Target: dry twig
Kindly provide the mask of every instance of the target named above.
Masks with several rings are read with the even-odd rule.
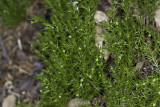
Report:
[[[8,63],[11,63],[11,61],[10,57],[9,57],[3,42],[2,37],[0,34],[0,45],[2,48],[2,56],[6,59]]]

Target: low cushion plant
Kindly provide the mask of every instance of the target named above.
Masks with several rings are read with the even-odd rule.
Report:
[[[104,61],[102,52],[96,48],[94,37],[95,35],[95,22],[93,18],[96,10],[98,1],[96,0],[45,0],[47,9],[51,10],[52,14],[49,19],[46,19],[42,16],[38,16],[34,18],[34,22],[41,22],[44,27],[42,33],[39,33],[40,40],[32,44],[34,45],[35,51],[42,59],[46,65],[46,69],[37,77],[41,79],[42,88],[41,91],[41,106],[48,107],[65,107],[70,100],[76,97],[90,100],[96,97],[99,97],[106,102],[109,107],[127,106],[131,107],[140,106],[160,106],[160,82],[159,76],[160,72],[157,57],[160,51],[159,47],[160,45],[160,34],[157,32],[155,26],[151,24],[154,20],[154,12],[159,0],[145,0],[145,2],[138,0],[122,0],[121,4],[114,0],[113,3],[113,9],[107,14],[111,21],[99,24],[106,28],[105,36],[107,45],[105,48],[114,56],[114,65],[109,67],[110,75],[105,69],[106,64]],[[150,74],[146,75],[141,75],[141,73],[145,73],[141,70],[134,70],[135,66],[139,61],[147,62],[147,61],[151,62],[152,70]],[[120,8],[124,11],[121,15],[116,15],[118,8]],[[143,23],[145,18],[149,16],[149,25]],[[131,12],[132,9],[136,4],[138,13]],[[94,104],[98,106],[98,104]]]
[[[0,20],[0,24],[1,23],[7,28],[9,28],[16,27],[20,21],[24,20],[26,15],[26,8],[30,5],[31,1],[29,0],[0,0],[0,17],[4,20]]]

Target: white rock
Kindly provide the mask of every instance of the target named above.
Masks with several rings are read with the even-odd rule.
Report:
[[[155,17],[156,27],[159,32],[160,32],[160,6],[158,6],[156,11],[155,12]]]
[[[96,11],[94,17],[94,18],[97,24],[98,23],[102,22],[106,22],[110,19],[109,18],[104,12],[100,11]]]
[[[77,98],[73,98],[75,99],[70,100],[68,104],[68,107],[78,107],[82,106],[91,105],[89,101],[90,100],[84,100]]]
[[[2,107],[16,107],[16,99],[15,95],[8,95],[4,100],[2,104]]]
[[[101,36],[104,32],[103,27],[101,26],[96,26],[96,31],[95,40],[96,44],[99,49],[102,48],[104,39],[105,38]]]
[[[144,64],[144,62],[138,62],[135,67],[134,70],[134,71],[141,70]]]
[[[103,49],[103,51],[102,51],[104,55],[104,60],[107,61],[108,61],[110,54],[108,50],[107,49]]]
[[[96,30],[95,39],[96,44],[99,49],[102,49],[103,47],[103,42],[105,38],[101,36],[103,35],[101,34],[105,34],[105,30],[106,31],[103,26],[99,26],[97,25],[95,29]],[[98,23],[102,22],[106,22],[110,19],[109,18],[104,12],[100,11],[96,11],[94,17],[94,18],[97,24]],[[102,51],[105,61],[107,61],[109,58],[110,52],[109,54],[108,50],[104,49]]]

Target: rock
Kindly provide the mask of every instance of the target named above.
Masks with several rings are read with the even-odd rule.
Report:
[[[97,10],[102,11],[105,13],[109,12],[110,9],[111,11],[111,6],[113,5],[112,0],[99,0],[98,7],[97,5]]]
[[[2,104],[2,107],[16,107],[16,99],[15,95],[8,95],[4,100]]]
[[[95,40],[96,44],[99,49],[102,48],[104,39],[104,37],[100,36],[106,31],[102,30],[105,29],[101,26],[96,26],[96,31]]]
[[[28,58],[25,52],[21,50],[17,50],[16,53],[16,58],[21,61],[27,61],[28,59]]]
[[[75,98],[71,100],[70,100],[68,104],[68,107],[78,107],[83,106],[90,105],[89,107],[91,107],[91,105],[89,100],[83,100],[79,98]]]
[[[160,6],[158,6],[156,11],[155,12],[155,21],[157,30],[160,32]]]
[[[99,49],[102,49],[103,47],[103,43],[105,38],[101,36],[103,35],[101,34],[105,34],[105,30],[106,31],[104,27],[103,26],[99,26],[97,25],[95,29],[96,29],[95,40],[96,44]],[[97,24],[98,23],[102,22],[106,22],[110,19],[109,18],[103,11],[99,11],[99,10],[95,12],[94,18]],[[102,50],[102,52],[104,56],[105,61],[107,61],[109,57],[110,53],[108,53],[108,50],[104,49],[106,50]]]
[[[135,67],[134,70],[134,71],[141,70],[144,64],[144,62],[138,62]]]
[[[110,19],[109,18],[104,12],[100,11],[96,11],[94,17],[94,18],[97,24],[98,23],[102,22],[106,22]]]
[[[107,49],[103,49],[103,51],[102,51],[104,55],[104,60],[107,62],[109,58],[110,54],[108,50]]]

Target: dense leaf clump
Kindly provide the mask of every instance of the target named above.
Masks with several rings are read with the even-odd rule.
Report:
[[[26,14],[26,9],[29,5],[31,1],[29,0],[0,0],[0,17],[4,18],[2,19],[4,20],[0,21],[0,23],[4,24],[6,28],[7,27],[16,27],[19,22],[25,18]]]
[[[97,1],[91,0],[79,0],[75,1],[71,0],[45,0],[47,9],[51,10],[52,14],[48,20],[43,17],[34,17],[35,22],[40,22],[44,25],[43,32],[39,34],[40,40],[32,45],[39,48],[34,50],[43,60],[46,63],[47,67],[39,76],[42,82],[41,98],[42,98],[41,102],[42,106],[48,107],[50,106],[61,107],[65,106],[70,99],[77,97],[84,99],[92,99],[95,97],[101,97],[106,102],[108,106],[115,107],[122,105],[129,106],[159,106],[160,102],[159,98],[160,94],[159,90],[160,86],[159,71],[157,57],[160,51],[159,48],[160,34],[156,32],[155,27],[150,24],[154,21],[149,19],[149,26],[143,23],[144,17],[149,17],[153,19],[155,7],[159,0],[152,0],[152,3],[148,2],[151,0],[146,0],[146,2],[136,0],[124,0],[120,3],[114,1],[113,9],[107,14],[110,18],[110,22],[100,24],[106,28],[105,36],[107,45],[105,48],[109,50],[109,52],[113,54],[114,58],[114,65],[110,67],[110,76],[105,72],[104,68],[105,64],[101,52],[96,48],[94,40],[95,30],[95,23],[93,19],[94,13],[96,9]],[[142,71],[138,70],[134,70],[135,65],[142,60],[143,57],[152,63],[153,69],[150,75],[141,76]],[[130,12],[134,8],[137,3],[138,14]],[[124,13],[117,15],[117,8],[121,8]],[[151,10],[146,9],[150,6]]]
[[[43,87],[41,92],[42,93],[43,105],[48,106],[54,105],[58,107],[61,107],[67,104],[68,101],[73,97],[79,97],[83,98],[90,99],[100,94],[101,88],[101,84],[103,72],[103,64],[102,59],[99,52],[95,48],[94,38],[95,30],[95,23],[93,19],[94,12],[96,7],[96,1],[90,0],[80,0],[77,4],[73,1],[59,0],[46,0],[48,7],[54,14],[47,20],[42,17],[36,17],[36,21],[40,21],[44,26],[43,33],[40,34],[40,40],[33,45],[35,45],[41,48],[35,52],[40,56],[41,56],[48,67],[39,76],[42,81],[42,85]],[[95,89],[92,84],[96,86],[98,90]]]

